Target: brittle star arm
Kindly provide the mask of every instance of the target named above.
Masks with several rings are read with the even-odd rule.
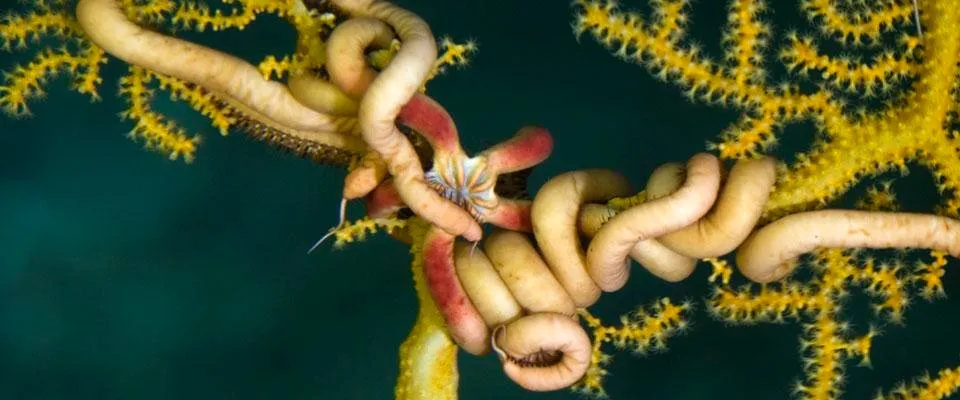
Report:
[[[265,79],[254,66],[234,56],[197,44],[145,29],[128,20],[115,0],[81,0],[76,7],[77,20],[91,40],[110,54],[126,62],[197,85],[211,92],[250,119],[287,136],[288,145],[294,147],[303,145],[324,146],[351,154],[359,154],[367,147],[360,138],[352,132],[349,118],[338,118],[312,110],[296,100],[284,85]]]
[[[436,42],[428,25],[418,16],[387,2],[368,0],[339,0],[332,3],[354,17],[369,17],[383,21],[393,29],[402,42],[402,46],[391,62],[369,85],[359,107],[360,126],[364,141],[382,157],[402,199],[414,213],[455,236],[462,236],[472,241],[480,240],[482,233],[479,224],[464,210],[442,197],[427,185],[420,161],[413,146],[399,130],[395,124],[400,111],[420,89],[430,73],[437,55]]]
[[[532,168],[547,158],[552,151],[553,140],[548,131],[539,127],[524,127],[512,138],[485,151],[474,157],[468,157],[460,146],[455,125],[445,109],[427,96],[417,94],[401,111],[396,122],[412,129],[425,138],[434,151],[432,168],[425,175],[430,187],[440,192],[443,197],[467,210],[478,222],[487,222],[508,231],[533,232],[530,216],[531,201],[499,196],[495,190],[500,175]],[[469,301],[457,301],[451,299],[464,299],[465,295],[453,269],[454,237],[433,225],[424,248],[428,253],[425,275],[432,294],[446,320],[455,341],[468,352],[480,354],[489,350],[489,331]],[[406,206],[394,182],[388,178],[366,197],[368,214],[375,217],[393,213]],[[572,316],[574,309],[572,301],[566,300],[561,308]],[[554,292],[563,293],[563,289],[557,283]]]

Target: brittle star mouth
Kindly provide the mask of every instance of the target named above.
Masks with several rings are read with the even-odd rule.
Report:
[[[484,156],[458,159],[444,159],[436,160],[432,168],[425,175],[428,186],[435,190],[443,197],[453,202],[465,210],[475,219],[479,222],[483,222],[484,216],[496,207],[498,202],[495,190],[496,180],[494,175],[487,166]]]

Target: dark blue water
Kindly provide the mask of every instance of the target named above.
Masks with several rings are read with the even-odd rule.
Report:
[[[127,66],[113,58],[104,68],[100,103],[69,90],[69,78],[49,79],[46,98],[30,103],[33,117],[0,119],[0,399],[390,399],[398,370],[398,347],[414,322],[416,310],[406,246],[381,236],[337,251],[325,246],[310,256],[305,251],[336,221],[343,171],[319,166],[245,138],[239,131],[222,138],[201,115],[159,93],[153,106],[203,138],[195,163],[172,162],[124,137],[133,125],[116,117],[126,107],[115,85]],[[546,126],[556,137],[555,153],[532,175],[531,190],[563,171],[599,167],[619,170],[639,186],[659,163],[686,160],[738,118],[738,111],[689,101],[676,86],[653,79],[643,67],[617,59],[587,34],[577,41],[571,30],[572,10],[567,1],[519,2],[470,0],[454,1],[401,1],[428,21],[437,36],[449,35],[458,42],[473,38],[481,45],[468,68],[449,72],[430,83],[429,92],[453,114],[467,151],[478,151],[507,138],[526,123]],[[785,399],[804,374],[799,352],[801,325],[795,322],[730,327],[709,317],[703,300],[710,295],[709,267],[703,263],[694,275],[680,284],[663,284],[637,268],[625,290],[605,296],[593,311],[615,323],[617,315],[665,296],[695,302],[690,331],[670,340],[667,353],[640,356],[617,351],[605,388],[613,399]],[[905,326],[892,325],[872,314],[867,296],[853,286],[844,314],[855,336],[876,325],[883,333],[874,342],[870,368],[847,362],[844,399],[865,399],[915,376],[960,364],[960,345],[955,339],[960,317],[955,299],[915,300],[907,311]],[[293,50],[293,31],[273,16],[264,16],[245,31],[185,35],[252,61]],[[572,392],[536,394],[523,391],[503,375],[495,357],[460,356],[462,399],[576,399]],[[704,1],[694,4],[692,33],[710,56],[720,58],[719,30],[726,19],[722,5]],[[938,199],[928,172],[913,165],[911,174],[894,184],[906,210],[930,211]],[[788,158],[807,149],[815,131],[811,123],[788,125],[774,154]],[[812,31],[791,2],[773,13],[776,49],[786,27]],[[35,56],[38,46],[0,56],[4,70]],[[948,294],[960,289],[954,262],[945,277]],[[874,179],[859,185],[837,205],[850,205]],[[26,6],[10,2],[3,11],[20,12]],[[645,11],[645,4],[624,2]],[[771,73],[783,70],[772,61]]]

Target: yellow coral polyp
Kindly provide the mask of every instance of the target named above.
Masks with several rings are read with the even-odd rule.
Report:
[[[0,46],[5,51],[9,51],[13,48],[24,49],[30,40],[38,40],[41,36],[50,35],[60,37],[75,35],[80,32],[80,28],[70,16],[64,13],[46,10],[42,12],[32,12],[24,16],[16,15],[6,15],[0,27]]]
[[[117,0],[122,10],[128,18],[139,23],[153,23],[158,24],[166,21],[168,14],[173,11],[176,5],[173,0]]]
[[[832,0],[804,0],[800,3],[812,21],[822,21],[822,30],[833,35],[845,43],[856,45],[863,44],[866,39],[876,42],[882,32],[892,29],[896,23],[910,23],[910,18],[913,14],[913,5],[909,2],[901,2],[887,1],[870,4],[864,3],[862,6],[863,10],[850,14],[845,13],[836,7],[836,2]]]
[[[257,14],[264,13],[276,14],[282,17],[294,10],[296,2],[292,0],[248,0],[239,2],[244,6],[240,9],[231,9],[227,14],[220,10],[211,11],[208,6],[190,1],[182,4],[171,18],[173,23],[180,24],[184,27],[202,32],[209,28],[214,31],[219,31],[227,29],[243,29],[256,19]],[[225,4],[233,3],[233,1],[224,1]]]
[[[477,50],[477,45],[475,41],[470,40],[463,44],[456,43],[448,37],[443,37],[440,42],[440,46],[443,51],[434,64],[434,67],[428,76],[428,80],[440,73],[444,73],[446,66],[455,66],[462,67],[468,65],[469,61],[468,56]]]
[[[886,51],[876,56],[872,64],[866,64],[860,61],[847,58],[836,59],[822,54],[816,47],[812,38],[799,38],[795,35],[790,35],[790,43],[781,53],[781,58],[790,70],[795,70],[802,74],[806,74],[810,71],[820,71],[820,77],[836,88],[843,89],[849,92],[856,92],[861,89],[866,96],[871,96],[878,92],[888,92],[896,82],[917,72],[917,66],[912,58],[912,54],[908,52],[901,56],[891,51]]]
[[[940,400],[949,398],[960,390],[960,367],[955,368],[945,368],[938,372],[935,378],[926,373],[910,385],[903,384],[899,385],[888,394],[878,393],[873,400]]]
[[[352,222],[348,221],[338,228],[334,234],[336,239],[335,246],[341,247],[347,244],[362,241],[368,238],[368,236],[382,230],[388,233],[393,233],[406,227],[408,222],[394,217],[376,218],[365,217]]]
[[[947,263],[946,253],[934,251],[930,253],[934,260],[927,262],[918,262],[915,269],[916,273],[914,280],[922,284],[921,295],[928,300],[938,297],[945,297],[942,278],[945,274],[945,267]]]
[[[128,137],[143,141],[146,147],[167,154],[172,161],[181,158],[187,162],[191,162],[195,156],[196,146],[199,141],[199,137],[187,137],[186,133],[172,121],[150,109],[150,103],[153,93],[147,86],[153,75],[140,67],[130,67],[130,73],[120,80],[120,93],[126,97],[129,103],[128,109],[120,114],[122,118],[135,120],[135,127],[129,132]]]
[[[279,60],[275,57],[269,54],[265,59],[258,64],[258,68],[265,79],[280,78],[290,71],[302,69],[305,64],[301,57],[293,56],[285,56]]]
[[[731,105],[743,111],[740,120],[721,134],[721,142],[707,145],[725,158],[746,158],[766,154],[777,142],[777,130],[794,121],[813,118],[824,137],[815,139],[811,150],[799,156],[794,164],[783,167],[780,179],[765,208],[764,217],[770,220],[797,210],[822,207],[839,197],[862,178],[895,169],[903,171],[912,160],[931,169],[945,198],[940,211],[955,216],[960,210],[960,161],[955,155],[960,143],[947,129],[948,113],[957,109],[953,93],[957,80],[957,55],[960,44],[955,27],[959,17],[955,8],[943,2],[928,2],[924,14],[926,28],[922,60],[915,53],[920,42],[915,32],[905,31],[898,42],[900,49],[883,51],[871,65],[851,59],[833,58],[819,53],[813,40],[788,34],[788,46],[779,53],[786,66],[800,73],[818,71],[824,83],[844,92],[853,91],[867,97],[887,90],[907,75],[917,78],[908,93],[889,101],[880,111],[853,117],[844,113],[845,104],[825,89],[804,94],[794,85],[766,85],[757,50],[763,47],[767,28],[755,19],[767,6],[761,1],[731,1],[728,32],[724,35],[726,65],[706,59],[695,47],[683,46],[686,1],[659,0],[652,3],[654,20],[647,22],[639,15],[621,11],[613,1],[578,0],[573,30],[578,35],[588,32],[618,56],[644,65],[658,78],[671,80],[683,88],[691,98]],[[862,5],[858,14],[845,15],[828,0],[803,1],[808,17],[848,44],[857,44],[868,38],[878,39],[881,33],[897,24],[910,25],[913,7],[902,4]]]
[[[803,329],[800,345],[804,366],[804,376],[795,385],[793,394],[802,399],[837,399],[842,391],[845,380],[845,361],[858,359],[860,365],[869,365],[873,339],[880,333],[873,325],[857,336],[853,333],[849,323],[839,318],[842,300],[852,287],[859,287],[873,299],[874,313],[894,323],[902,323],[903,314],[910,301],[910,286],[918,286],[922,296],[929,298],[942,291],[941,277],[946,263],[945,255],[939,252],[931,252],[932,262],[919,262],[914,269],[898,262],[880,262],[857,251],[843,251],[836,249],[823,249],[814,253],[809,265],[815,275],[805,283],[789,278],[774,285],[734,289],[723,283],[716,286],[709,308],[712,314],[727,322],[749,324],[792,320],[800,323]],[[857,203],[864,209],[877,211],[897,209],[896,196],[888,180],[868,189],[865,198]],[[914,393],[926,395],[933,392],[914,385]],[[713,261],[716,270],[723,271],[726,263]],[[910,392],[904,387],[893,392],[897,396]],[[877,397],[882,398],[930,398],[924,397]]]
[[[230,127],[236,122],[236,118],[229,115],[224,108],[217,101],[216,97],[196,86],[188,84],[180,80],[148,72],[144,72],[152,78],[156,79],[160,88],[168,91],[172,98],[184,101],[204,116],[210,119],[212,124],[222,135],[226,135]]]
[[[729,17],[728,18],[731,23],[730,29],[724,34],[723,43],[728,44],[729,48],[726,54],[726,60],[734,62],[733,73],[737,83],[742,85],[750,81],[761,82],[765,74],[762,68],[763,57],[760,52],[766,47],[771,28],[757,18],[758,14],[764,11],[767,6],[762,2],[743,0],[731,1]]]

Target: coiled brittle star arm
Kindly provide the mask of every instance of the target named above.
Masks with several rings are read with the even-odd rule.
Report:
[[[590,363],[590,340],[573,315],[575,307],[588,307],[595,302],[601,290],[614,291],[626,284],[629,268],[628,255],[658,277],[676,282],[689,276],[699,258],[723,256],[736,250],[740,270],[746,277],[762,283],[781,278],[791,271],[793,258],[817,247],[930,248],[960,255],[960,222],[944,216],[847,210],[823,210],[789,216],[757,229],[757,224],[775,180],[775,160],[766,157],[738,161],[725,176],[716,157],[700,153],[684,164],[668,163],[654,170],[646,184],[644,201],[622,209],[599,203],[631,193],[628,182],[616,172],[603,170],[572,171],[550,179],[538,193],[529,209],[531,226],[514,231],[498,229],[485,240],[482,250],[473,251],[469,245],[435,229],[426,237],[424,271],[433,297],[458,345],[477,355],[489,350],[481,341],[487,339],[502,361],[505,373],[522,387],[537,391],[557,390],[572,385],[584,376]],[[398,198],[380,187],[369,199],[370,210],[377,212],[396,210]],[[592,239],[585,253],[579,242],[581,235]],[[523,233],[533,230],[535,242]]]
[[[595,239],[589,245],[595,252],[594,259],[621,260],[622,253],[611,251],[621,246],[607,246],[596,240],[600,230],[610,237],[631,237],[626,243],[635,243],[629,251],[631,257],[655,275],[669,281],[680,280],[692,273],[697,259],[721,256],[736,250],[737,267],[745,277],[759,283],[768,283],[787,277],[796,266],[796,257],[819,248],[929,248],[960,257],[960,221],[941,215],[901,212],[888,212],[836,209],[817,210],[789,215],[764,226],[756,225],[775,179],[772,158],[740,160],[732,169],[716,202],[704,217],[682,228],[651,238],[645,233],[621,228],[611,222],[623,216],[618,224],[627,224],[626,218],[637,218],[630,223],[649,231],[660,224],[664,214],[651,211],[657,207],[657,199],[680,202],[684,197],[680,187],[694,188],[696,184],[685,171],[679,164],[666,164],[653,172],[646,188],[647,202],[631,208],[632,213],[619,213],[605,205],[587,204],[580,213],[580,232]],[[592,274],[601,277],[615,277],[607,290],[616,290],[624,284],[628,273],[628,263],[600,261],[595,263],[587,262]],[[712,182],[704,182],[699,186],[709,198],[712,194]]]
[[[433,66],[437,53],[435,40],[428,25],[416,15],[386,2],[367,0],[339,0],[332,3],[354,17],[368,17],[384,21],[397,33],[402,44],[400,49],[391,62],[368,86],[359,107],[359,118],[364,141],[383,158],[400,196],[414,213],[454,236],[462,236],[472,241],[480,240],[482,233],[479,224],[463,209],[442,197],[427,184],[420,161],[413,146],[394,124],[401,110],[421,88]],[[371,41],[380,35],[371,35]]]
[[[460,146],[456,128],[449,114],[436,102],[426,96],[417,94],[405,105],[398,117],[397,122],[414,130],[428,141],[434,150],[434,164],[426,174],[426,180],[431,188],[440,192],[445,199],[464,208],[477,221],[490,223],[496,226],[513,231],[532,232],[529,216],[530,200],[500,197],[495,190],[499,175],[532,168],[547,158],[552,151],[553,141],[548,131],[539,127],[524,127],[512,138],[473,157],[468,157]],[[428,234],[425,246],[425,275],[432,294],[447,323],[456,342],[468,352],[481,354],[489,350],[489,332],[484,322],[468,300],[453,268],[454,236],[434,225]],[[399,192],[399,186],[389,178],[367,197],[367,213],[372,216],[382,216],[408,206]],[[572,316],[573,303],[565,308]]]
[[[369,17],[355,17],[343,22],[331,33],[326,46],[327,60],[326,69],[330,76],[330,82],[356,103],[359,104],[370,85],[377,77],[377,71],[367,64],[367,53],[371,48],[386,49],[390,47],[394,38],[393,30],[383,21]],[[371,149],[365,153],[357,167],[347,173],[343,189],[343,200],[349,200],[359,198],[368,194],[387,176],[387,166],[377,152]]]
[[[819,248],[927,248],[945,252],[955,257],[960,257],[960,221],[941,215],[901,212],[888,212],[832,209],[797,213],[782,218],[754,232],[740,247],[737,253],[737,265],[742,274],[752,280],[762,283],[772,282],[788,276],[796,266],[795,260],[801,255]]]
[[[91,40],[110,54],[128,63],[195,84],[214,94],[233,108],[272,131],[282,133],[291,146],[320,146],[353,154],[360,154],[366,147],[362,140],[351,132],[349,119],[336,117],[313,110],[297,101],[283,84],[265,79],[254,66],[234,56],[197,44],[145,29],[128,20],[115,0],[80,0],[76,9],[77,21]]]

